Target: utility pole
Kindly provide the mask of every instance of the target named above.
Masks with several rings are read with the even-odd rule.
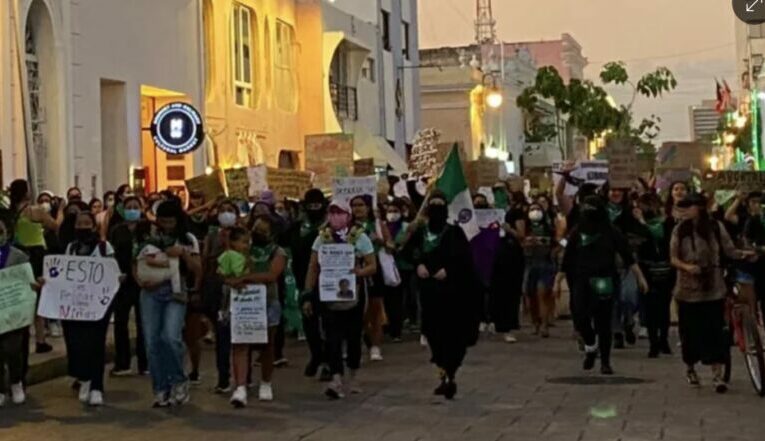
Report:
[[[492,6],[491,0],[476,0],[476,19],[475,23],[476,37],[476,41],[479,45],[495,43],[496,41],[496,21],[493,17]]]

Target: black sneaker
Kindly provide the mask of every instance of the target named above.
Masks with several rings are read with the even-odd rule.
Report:
[[[700,386],[700,382],[697,373],[693,370],[688,370],[687,373],[687,380],[689,385],[696,387]]]
[[[635,333],[633,328],[627,328],[625,331],[625,339],[627,344],[631,345],[635,345],[637,341],[637,337]]]
[[[282,357],[274,361],[274,367],[278,368],[282,368],[288,366],[289,362],[285,357]]]
[[[446,386],[444,392],[444,396],[447,400],[451,400],[456,396],[457,392],[457,387],[456,383],[452,380],[446,382]]]
[[[673,352],[669,343],[666,339],[661,343],[660,348],[660,352],[663,354],[667,355],[671,355],[674,353]]]
[[[445,379],[442,379],[438,387],[434,389],[433,394],[437,396],[445,396],[447,389],[447,383]]]
[[[728,391],[728,387],[726,383],[721,379],[719,377],[715,377],[713,381],[714,388],[717,394],[723,394]]]
[[[585,354],[585,359],[583,365],[583,369],[587,371],[592,370],[595,364],[595,363],[597,356],[597,352],[589,352]]]
[[[655,359],[659,358],[659,350],[654,347],[651,347],[648,354],[648,358],[651,359]]]
[[[614,333],[614,340],[613,347],[616,349],[624,349],[625,347],[625,339],[624,334],[620,333],[616,333],[615,335]]]
[[[154,401],[152,405],[153,408],[166,408],[171,407],[171,403],[169,399],[169,395],[166,391],[155,395]]]
[[[613,369],[610,365],[606,364],[601,366],[601,374],[604,375],[613,375],[614,373]]]
[[[44,354],[52,352],[53,348],[50,344],[44,342],[42,343],[36,343],[36,348],[35,352],[38,354]]]
[[[199,373],[200,372],[193,372],[189,374],[189,382],[193,385],[199,385],[203,382],[201,382],[201,377]]]
[[[316,376],[318,372],[320,364],[313,361],[310,361],[307,365],[304,371],[304,376],[307,377],[312,378]]]
[[[332,380],[332,375],[328,367],[324,365],[321,369],[319,378],[320,382],[328,382]]]

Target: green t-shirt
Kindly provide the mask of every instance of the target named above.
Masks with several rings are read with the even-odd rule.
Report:
[[[220,255],[218,259],[218,271],[221,276],[226,277],[241,277],[246,273],[247,261],[247,257],[242,253],[232,250],[227,250]]]

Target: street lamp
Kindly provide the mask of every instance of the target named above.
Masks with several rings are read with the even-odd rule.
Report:
[[[489,91],[486,95],[486,103],[489,107],[493,109],[497,109],[501,107],[504,100],[501,89],[498,84],[496,76],[492,73],[484,73],[482,80],[482,84],[487,87]],[[491,84],[487,84],[487,78],[491,78]]]

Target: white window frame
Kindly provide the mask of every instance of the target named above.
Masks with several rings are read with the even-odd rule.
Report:
[[[232,78],[234,101],[237,105],[244,107],[255,107],[256,94],[255,87],[255,78],[256,66],[254,62],[256,55],[256,39],[254,33],[253,19],[256,19],[255,11],[251,8],[245,5],[238,3],[234,3],[232,9],[232,16],[230,29],[232,46],[231,53]],[[250,67],[249,74],[249,82],[245,77],[245,69],[246,61],[244,57],[244,52],[245,42],[249,48],[249,63]],[[238,98],[240,90],[245,98],[244,102],[240,102]],[[247,30],[246,41],[245,40],[245,29]]]
[[[273,54],[274,76],[274,88],[279,89],[276,94],[285,93],[285,86],[289,85],[290,97],[281,96],[276,99],[277,107],[284,111],[292,113],[297,110],[297,87],[296,62],[294,50],[295,39],[296,37],[293,25],[285,21],[276,19],[275,22],[275,41]],[[289,79],[286,84],[282,82],[287,78]],[[286,98],[289,102],[281,102]]]

